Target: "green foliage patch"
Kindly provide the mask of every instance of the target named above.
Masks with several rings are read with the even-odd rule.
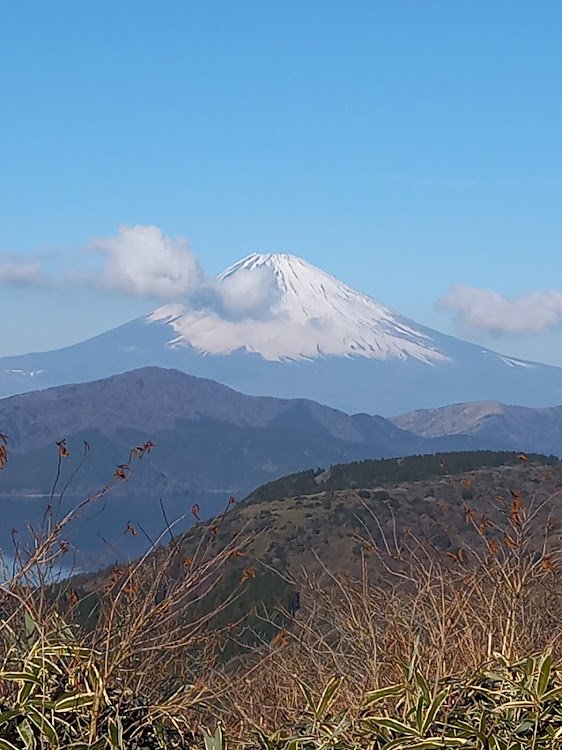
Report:
[[[311,494],[320,490],[335,491],[357,487],[361,488],[374,487],[385,484],[419,481],[450,474],[455,475],[484,468],[517,465],[519,461],[518,454],[513,452],[477,451],[468,451],[409,456],[402,458],[374,459],[334,465],[325,473],[323,469],[305,471],[290,475],[264,485],[253,492],[245,502],[250,504],[292,496]],[[548,457],[535,454],[528,454],[529,461],[554,466],[560,465],[560,460],[552,455]]]

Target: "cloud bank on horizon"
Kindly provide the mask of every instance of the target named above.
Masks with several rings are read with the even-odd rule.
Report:
[[[515,333],[520,332],[542,332],[562,321],[562,292],[554,290],[532,292],[516,297],[506,297],[492,290],[474,288],[461,284],[455,284],[439,301],[441,306],[457,314],[461,321],[469,326],[495,332]]]
[[[30,262],[23,262],[20,256],[15,253],[3,252],[0,255],[0,283],[7,283],[23,285],[41,283],[42,271],[41,262],[37,260],[33,260]]]
[[[195,309],[212,309],[222,318],[232,320],[267,317],[279,293],[273,273],[267,268],[254,269],[221,279],[207,275],[184,237],[170,238],[157,226],[137,225],[133,226],[121,225],[116,236],[95,238],[73,253],[42,252],[26,257],[8,252],[0,253],[0,284],[63,287],[69,284],[79,284],[117,291],[133,296],[187,302]],[[439,301],[440,307],[456,314],[461,322],[471,327],[498,333],[543,332],[562,321],[562,292],[554,290],[536,291],[517,297],[506,297],[492,290],[475,288],[457,283]]]

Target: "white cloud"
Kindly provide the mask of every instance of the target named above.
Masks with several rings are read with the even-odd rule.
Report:
[[[197,258],[192,252],[186,239],[167,237],[157,226],[121,226],[117,236],[93,240],[87,245],[87,249],[102,256],[104,260],[102,271],[89,278],[102,286],[140,296],[160,297],[169,300],[182,300],[198,309],[212,309],[225,319],[264,315],[274,297],[274,276],[267,268],[254,271],[242,271],[234,277],[227,277],[221,280],[205,275]]]
[[[142,296],[154,296],[172,299],[185,294],[199,287],[203,280],[203,274],[198,261],[190,249],[187,240],[180,238],[173,239],[164,235],[157,226],[121,226],[117,236],[92,240],[87,247],[91,250],[104,256],[104,266],[97,280],[103,286],[124,291],[131,294]]]
[[[32,285],[42,283],[43,275],[41,263],[35,260],[22,259],[22,257],[14,253],[0,253],[0,283],[9,283],[23,285]]]
[[[62,287],[82,285],[115,290],[131,295],[158,298],[168,301],[181,301],[196,310],[209,309],[224,319],[261,318],[266,316],[279,293],[273,272],[264,268],[247,271],[242,270],[221,280],[204,274],[198,259],[192,252],[186,239],[168,237],[156,226],[127,226],[123,225],[115,236],[95,238],[82,247],[71,251],[44,251],[25,258],[14,253],[0,253],[0,283],[13,283]]]
[[[235,275],[230,275],[221,280],[215,279],[211,282],[221,299],[221,304],[225,317],[230,317],[234,319],[245,316],[250,312],[255,316],[259,316],[268,312],[273,302],[278,298],[280,291],[277,285],[274,273],[269,268],[263,267],[252,269],[239,269]]]
[[[471,326],[498,332],[540,332],[562,321],[562,292],[551,290],[543,292],[538,291],[515,297],[506,297],[492,290],[472,288],[461,284],[456,284],[440,299],[440,305],[457,313],[463,322]]]

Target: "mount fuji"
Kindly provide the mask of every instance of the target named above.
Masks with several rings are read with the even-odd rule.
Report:
[[[78,344],[60,350],[0,358],[0,397],[72,382],[83,382],[150,365],[173,368],[222,383],[249,394],[309,398],[350,413],[365,412],[391,416],[398,413],[468,401],[497,401],[528,406],[552,406],[562,403],[562,368],[515,359],[421,326],[297,257],[284,254],[252,254],[222,273],[199,299],[167,304],[148,315]]]

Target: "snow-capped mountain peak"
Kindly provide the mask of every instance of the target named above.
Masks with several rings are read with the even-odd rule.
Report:
[[[363,412],[391,415],[471,401],[489,401],[530,406],[549,406],[562,403],[562,369],[519,360],[423,327],[293,255],[255,254],[244,259],[215,278],[205,280],[186,298],[165,306],[146,318],[140,318],[65,349],[0,359],[0,396],[72,382],[81,382],[147,366],[174,368],[222,383],[247,394],[311,399],[351,413]],[[175,413],[173,398],[169,402],[170,415]],[[375,288],[377,278],[371,278],[368,287]]]
[[[175,333],[171,346],[189,345],[201,352],[211,354],[227,354],[239,349],[258,354],[267,360],[310,359],[326,356],[353,356],[374,359],[414,359],[429,363],[448,360],[428,334],[411,321],[298,257],[287,254],[252,254],[221,273],[211,287],[219,304],[197,307],[180,303],[164,306],[148,317],[149,322],[165,322],[171,325]]]

